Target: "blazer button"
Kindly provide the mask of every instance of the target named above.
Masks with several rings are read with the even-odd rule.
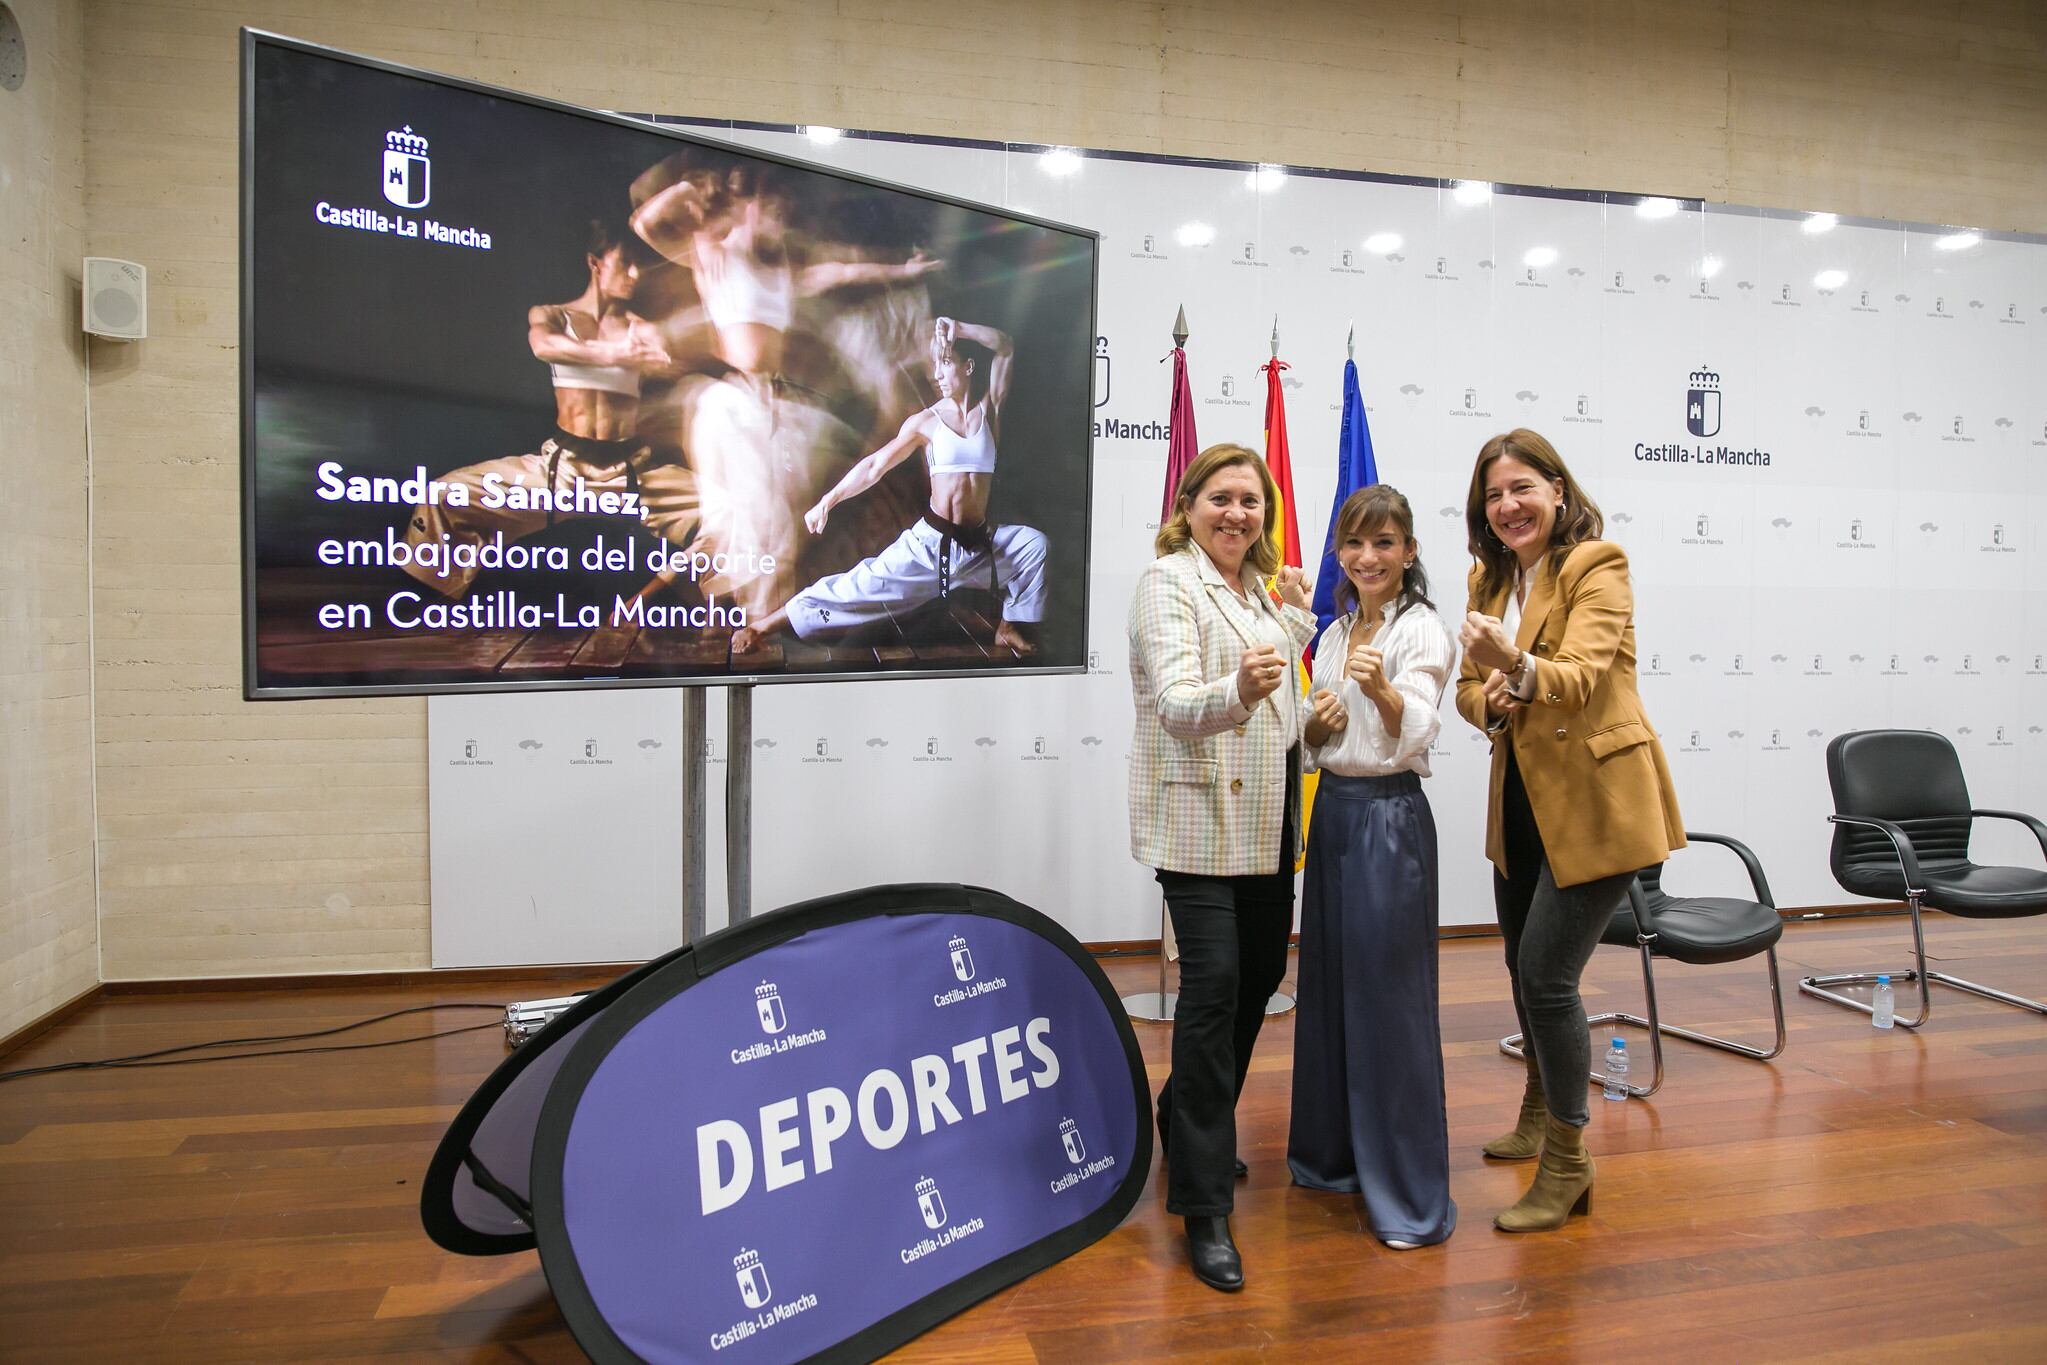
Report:
[[[1560,698],[1554,692],[1546,694],[1547,703],[1555,705],[1560,703]]]
[[[1565,738],[1567,733],[1565,727],[1558,727],[1555,731],[1555,736],[1560,739]]]
[[[1243,784],[1241,778],[1232,778],[1230,785],[1230,792],[1235,793],[1240,792]]]

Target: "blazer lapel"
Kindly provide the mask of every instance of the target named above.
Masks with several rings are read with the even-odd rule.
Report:
[[[1554,584],[1547,555],[1538,567],[1521,614],[1515,638],[1516,646],[1524,652],[1530,649],[1551,609],[1554,596]]]
[[[1228,599],[1237,596],[1224,581],[1212,562],[1198,546],[1190,546],[1187,552],[1193,556],[1197,576],[1210,593],[1217,611],[1248,648],[1257,643],[1245,629]],[[1235,605],[1243,604],[1240,598]]]

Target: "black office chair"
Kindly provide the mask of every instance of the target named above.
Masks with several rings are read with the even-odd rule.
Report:
[[[1918,1017],[1895,1019],[1899,1027],[1918,1028],[1930,1014],[1930,981],[2046,1015],[2047,1004],[1927,969],[1921,905],[1964,918],[2010,918],[2047,913],[2047,871],[1975,864],[1967,858],[1974,818],[2012,819],[2028,826],[2047,855],[2047,824],[2021,812],[1972,808],[1956,750],[1946,736],[1930,731],[1872,730],[1835,736],[1827,748],[1828,774],[1836,808],[1830,865],[1837,882],[1851,894],[1907,902],[1912,924],[1915,967],[1889,976],[1918,982]],[[1872,1005],[1827,988],[1874,983],[1876,972],[1803,977],[1801,992],[1870,1014]]]
[[[1627,1084],[1634,1097],[1645,1098],[1659,1090],[1664,1076],[1662,1041],[1664,1034],[1759,1060],[1770,1060],[1782,1054],[1786,1041],[1781,985],[1775,948],[1783,929],[1763,872],[1753,852],[1732,837],[1687,831],[1686,839],[1693,844],[1718,844],[1733,851],[1747,869],[1754,900],[1705,896],[1671,897],[1660,887],[1661,865],[1640,871],[1602,936],[1602,944],[1636,948],[1641,954],[1647,1016],[1615,1011],[1588,1016],[1589,1025],[1624,1023],[1649,1030],[1653,1071],[1648,1085]],[[1740,961],[1760,953],[1766,954],[1776,1039],[1768,1050],[1660,1021],[1652,963],[1653,956],[1700,965]],[[1523,1056],[1521,1033],[1500,1040],[1501,1052],[1516,1058]],[[1594,1070],[1589,1079],[1603,1086],[1605,1073]]]

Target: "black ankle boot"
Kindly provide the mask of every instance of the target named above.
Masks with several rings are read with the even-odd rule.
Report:
[[[1211,1287],[1224,1292],[1234,1292],[1243,1288],[1244,1278],[1240,1254],[1232,1241],[1227,1216],[1186,1216],[1184,1222],[1189,1244],[1191,1264],[1196,1277]]]

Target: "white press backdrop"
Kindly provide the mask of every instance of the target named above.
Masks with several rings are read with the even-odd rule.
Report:
[[[1781,906],[1841,903],[1826,869],[1824,742],[1841,730],[1891,725],[1941,729],[1958,744],[1977,805],[2047,810],[2047,385],[2047,241],[1992,238],[1949,251],[1931,228],[1857,221],[1809,232],[1805,215],[1553,191],[1479,193],[1372,177],[859,136],[822,144],[794,131],[712,127],[737,142],[1096,229],[1102,234],[1089,673],[1079,677],[774,686],[755,689],[755,910],[879,880],[961,880],[993,886],[1045,911],[1089,942],[1156,937],[1156,890],[1126,852],[1125,761],[1132,726],[1123,620],[1161,498],[1170,321],[1184,302],[1200,439],[1262,446],[1263,364],[1278,316],[1296,489],[1311,569],[1330,509],[1345,336],[1351,326],[1382,478],[1409,495],[1444,615],[1462,616],[1464,489],[1480,442],[1515,425],[1541,429],[1561,449],[1634,562],[1642,692],[1671,759],[1687,826],[1737,835],[1758,850]],[[658,926],[679,942],[678,847],[624,769],[565,768],[580,750],[567,742],[489,771],[453,766],[468,741],[513,753],[543,715],[605,702],[595,693],[558,697],[435,697],[430,702],[435,963],[615,959],[610,917]],[[1447,708],[1429,790],[1441,832],[1444,924],[1491,922],[1488,870],[1481,852],[1486,745]],[[712,921],[722,918],[723,692],[711,694]],[[680,738],[680,696],[640,693],[630,722],[663,743]],[[1733,866],[1702,850],[1672,866],[1676,889],[1728,885]],[[2034,863],[2041,855],[2018,827],[1983,827],[1978,856]],[[504,822],[505,810],[548,813],[578,839],[523,839]],[[1696,391],[1719,396],[1719,431],[1702,438],[1687,428]],[[661,871],[619,862],[620,840],[651,838]]]

